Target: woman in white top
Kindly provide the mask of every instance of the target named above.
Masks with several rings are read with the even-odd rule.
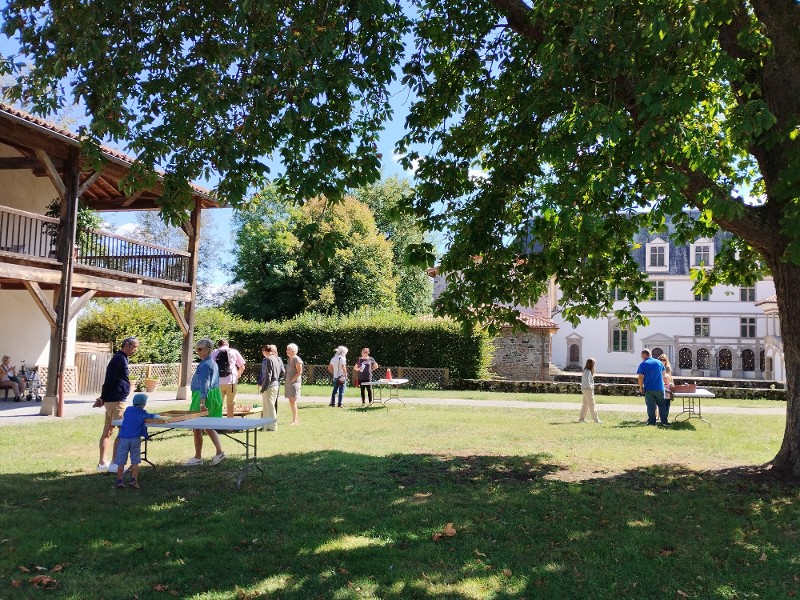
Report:
[[[336,406],[336,397],[338,391],[338,407],[342,408],[342,402],[347,382],[347,373],[346,356],[348,349],[344,346],[338,346],[335,351],[335,354],[327,367],[329,373],[332,377],[333,381],[333,387],[329,406],[332,407]]]
[[[582,374],[581,387],[583,398],[583,402],[580,414],[579,422],[586,422],[587,413],[590,413],[595,423],[601,423],[596,411],[594,397],[594,375],[595,359],[589,358],[586,362]]]

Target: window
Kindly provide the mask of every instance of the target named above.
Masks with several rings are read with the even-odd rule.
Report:
[[[669,242],[657,237],[646,244],[645,252],[646,270],[652,272],[661,272],[665,273],[669,272],[669,263],[670,259],[669,252]]]
[[[710,354],[708,350],[704,348],[702,348],[697,351],[697,368],[702,370],[706,370],[710,368]]]
[[[694,317],[694,333],[696,337],[709,337],[710,333],[709,321],[709,317]]]
[[[742,365],[743,371],[755,371],[755,355],[753,351],[749,349],[745,349],[747,350],[742,351]]]
[[[650,246],[650,257],[649,266],[653,267],[661,267],[665,266],[665,246]]]
[[[612,335],[612,351],[617,352],[627,352],[629,349],[629,340],[628,331],[617,325],[614,329]]]
[[[657,301],[664,301],[665,297],[665,281],[651,281],[650,284],[653,291],[650,300]]]
[[[743,302],[755,302],[756,294],[755,287],[740,287],[740,300]]]
[[[756,321],[755,317],[742,317],[740,320],[740,336],[743,338],[756,338]]]
[[[626,296],[624,290],[615,287],[612,291],[611,295],[613,300],[618,301],[625,300]]]
[[[760,369],[762,373],[765,371],[765,350],[762,349],[760,352]],[[769,370],[772,371],[772,360],[770,357],[769,361],[770,360]]]
[[[710,299],[710,293],[707,293],[703,294],[695,294],[694,296],[694,300],[697,301],[709,301]]]
[[[727,349],[720,349],[718,356],[718,368],[721,370],[732,370],[732,354],[731,350]]]
[[[711,249],[710,245],[703,244],[695,246],[695,255],[694,266],[710,266]]]
[[[684,369],[692,369],[692,359],[693,357],[691,349],[687,348],[681,348],[678,354],[679,368]]]

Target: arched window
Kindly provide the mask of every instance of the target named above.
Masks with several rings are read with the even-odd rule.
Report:
[[[743,371],[755,371],[755,355],[753,351],[749,349],[745,349],[747,350],[742,351],[742,365]]]
[[[718,370],[732,370],[732,352],[728,349],[720,349],[718,356]]]
[[[652,349],[651,353],[652,357],[658,359],[659,356],[664,353],[662,348],[661,350],[660,346]]]
[[[571,344],[569,348],[569,363],[574,364],[580,364],[580,348],[578,344]]]
[[[765,372],[765,351],[763,348],[760,352],[760,370],[762,373]]]
[[[679,350],[678,357],[679,368],[684,369],[692,369],[692,359],[693,357],[691,349],[687,348],[683,348]]]
[[[697,352],[697,368],[702,370],[706,370],[710,368],[710,354],[708,350],[704,348],[700,348]]]

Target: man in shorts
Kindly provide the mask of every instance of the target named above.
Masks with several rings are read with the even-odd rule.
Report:
[[[109,442],[114,429],[113,420],[122,420],[126,405],[126,400],[130,392],[128,358],[135,353],[139,346],[139,342],[134,336],[124,339],[119,350],[114,354],[107,367],[105,377],[100,396],[95,402],[94,407],[105,407],[105,421],[99,444],[99,461],[96,470],[117,472],[117,465],[113,463],[109,464],[106,459]],[[116,457],[119,439],[115,439],[112,457]]]

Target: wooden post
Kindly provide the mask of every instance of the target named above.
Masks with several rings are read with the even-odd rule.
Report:
[[[188,273],[188,282],[191,287],[191,301],[186,303],[184,307],[184,318],[188,329],[184,332],[183,339],[177,396],[177,400],[189,400],[191,396],[190,384],[191,382],[194,344],[193,337],[195,322],[195,314],[197,278],[199,252],[201,203],[197,199],[188,223],[183,227],[189,237],[188,250],[190,254]]]
[[[68,337],[69,311],[72,291],[72,278],[74,263],[74,249],[76,237],[79,174],[78,153],[74,149],[65,163],[65,173],[63,187],[64,194],[61,198],[60,224],[57,242],[57,254],[62,266],[61,280],[55,304],[56,323],[52,330],[48,368],[48,378],[45,396],[39,414],[63,417],[63,390],[62,379],[65,368]]]

